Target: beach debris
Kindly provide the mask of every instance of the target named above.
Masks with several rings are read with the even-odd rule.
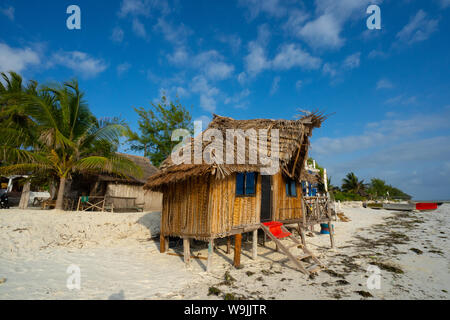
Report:
[[[0,284],[2,284],[6,282],[7,280],[7,278],[0,278]]]
[[[333,270],[328,269],[324,269],[323,272],[327,273],[331,276],[333,277],[340,278],[344,279],[345,277],[341,274],[340,274]]]
[[[337,213],[338,218],[339,216],[340,221],[344,222],[348,222],[352,220],[347,217],[347,215],[346,217],[344,213]]]
[[[366,291],[362,291],[362,290],[360,291],[355,291],[355,293],[357,293],[362,296],[366,298],[372,297],[374,296],[370,293]]]
[[[231,293],[228,293],[224,295],[224,300],[238,300],[238,299],[235,295]]]
[[[219,296],[219,295],[221,292],[221,290],[213,286],[211,287],[209,287],[208,292],[208,296],[213,295]]]
[[[229,271],[226,271],[224,275],[224,281],[221,283],[219,284],[224,285],[230,286],[237,280],[233,277],[232,277]]]
[[[375,265],[379,267],[380,269],[394,273],[399,274],[404,274],[404,271],[400,268],[392,263],[388,262],[381,262],[377,261],[379,262],[368,262],[372,265]]]
[[[262,271],[261,269],[261,273],[264,275],[268,276],[272,274],[272,272],[268,270],[263,269]]]
[[[336,282],[337,284],[342,286],[343,285],[348,285],[351,283],[344,279],[340,279],[342,280],[337,280]]]
[[[422,250],[415,248],[411,248],[409,249],[419,255],[420,255],[424,252]]]
[[[248,271],[247,270],[246,275],[250,277],[251,276],[255,274],[254,272]]]

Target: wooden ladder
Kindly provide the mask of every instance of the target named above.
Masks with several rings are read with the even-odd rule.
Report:
[[[284,225],[281,225],[281,229],[284,233],[288,235],[283,238],[288,238],[293,241],[293,244],[286,246],[273,234],[267,226],[261,223],[262,230],[266,233],[265,234],[275,242],[277,246],[300,270],[302,272],[308,276],[313,273],[317,273],[320,269],[325,267],[323,263],[308,249],[286,229]],[[290,250],[294,247],[301,248],[303,254],[298,255],[294,255]],[[310,258],[315,262],[306,267],[304,265],[305,261],[303,261],[308,258]]]

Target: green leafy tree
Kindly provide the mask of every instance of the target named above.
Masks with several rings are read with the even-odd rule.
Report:
[[[145,157],[149,157],[151,161],[154,165],[159,167],[162,161],[170,155],[173,149],[179,142],[171,140],[172,132],[177,129],[184,129],[189,130],[192,134],[193,130],[192,117],[186,108],[178,101],[174,103],[168,101],[164,95],[159,103],[151,103],[151,108],[147,110],[142,107],[134,109],[139,116],[139,134],[130,131],[128,140],[131,144],[131,150],[143,152]]]
[[[10,128],[5,134],[4,138],[0,144],[0,159],[6,162],[5,166],[0,167],[0,174],[46,174],[53,175],[59,178],[59,187],[57,196],[56,209],[63,209],[63,199],[66,182],[73,173],[89,173],[102,172],[115,174],[123,176],[131,175],[138,176],[142,174],[140,169],[131,161],[116,154],[113,147],[122,135],[126,134],[126,129],[122,124],[98,121],[90,111],[75,80],[60,86],[44,87],[37,94],[21,93],[16,107],[30,120],[37,134],[37,138],[32,145],[17,147],[17,143],[12,143],[21,135],[26,134],[24,128],[19,126]]]
[[[370,188],[369,186],[368,192],[374,199],[382,198],[407,199],[407,200],[411,199],[411,196],[405,193],[399,189],[387,184],[384,180],[373,178],[372,180],[371,178]]]

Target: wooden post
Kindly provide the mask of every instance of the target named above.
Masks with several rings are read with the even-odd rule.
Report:
[[[190,245],[189,238],[183,238],[183,242],[184,256],[184,261],[186,266],[189,266],[190,264]]]
[[[79,211],[81,199],[81,196],[80,196],[78,201],[77,210],[78,211]]]
[[[226,253],[229,254],[231,253],[231,238],[229,235],[227,238],[227,248]]]
[[[235,237],[234,257],[234,266],[237,268],[241,267],[240,266],[241,246],[242,238],[242,234],[236,234]]]
[[[334,229],[332,225],[332,221],[331,218],[328,222],[330,237],[331,244],[331,248],[335,248],[334,237]]]
[[[305,248],[306,248],[306,240],[304,231],[299,222],[298,228],[302,243]]]
[[[253,240],[252,247],[252,259],[255,260],[257,259],[257,254],[258,236],[258,229],[257,229],[253,231],[252,242]]]
[[[160,237],[160,253],[165,253],[167,251],[166,248],[166,241],[168,246],[168,241],[165,240],[167,240],[161,232]]]
[[[211,272],[213,259],[214,249],[214,240],[212,239],[210,239],[208,245],[208,250],[207,267],[207,272]]]

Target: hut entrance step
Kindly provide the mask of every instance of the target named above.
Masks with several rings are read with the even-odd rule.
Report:
[[[261,228],[270,239],[273,240],[281,252],[282,252],[294,263],[299,270],[308,276],[313,273],[317,273],[324,265],[321,261],[296,238],[289,232],[281,222],[271,221],[272,222],[261,223]],[[303,253],[299,255],[295,255],[289,250],[294,247],[301,249]],[[281,239],[288,239],[294,242],[294,244],[287,246],[282,243]],[[313,262],[313,264],[310,264],[304,260],[310,258]]]

